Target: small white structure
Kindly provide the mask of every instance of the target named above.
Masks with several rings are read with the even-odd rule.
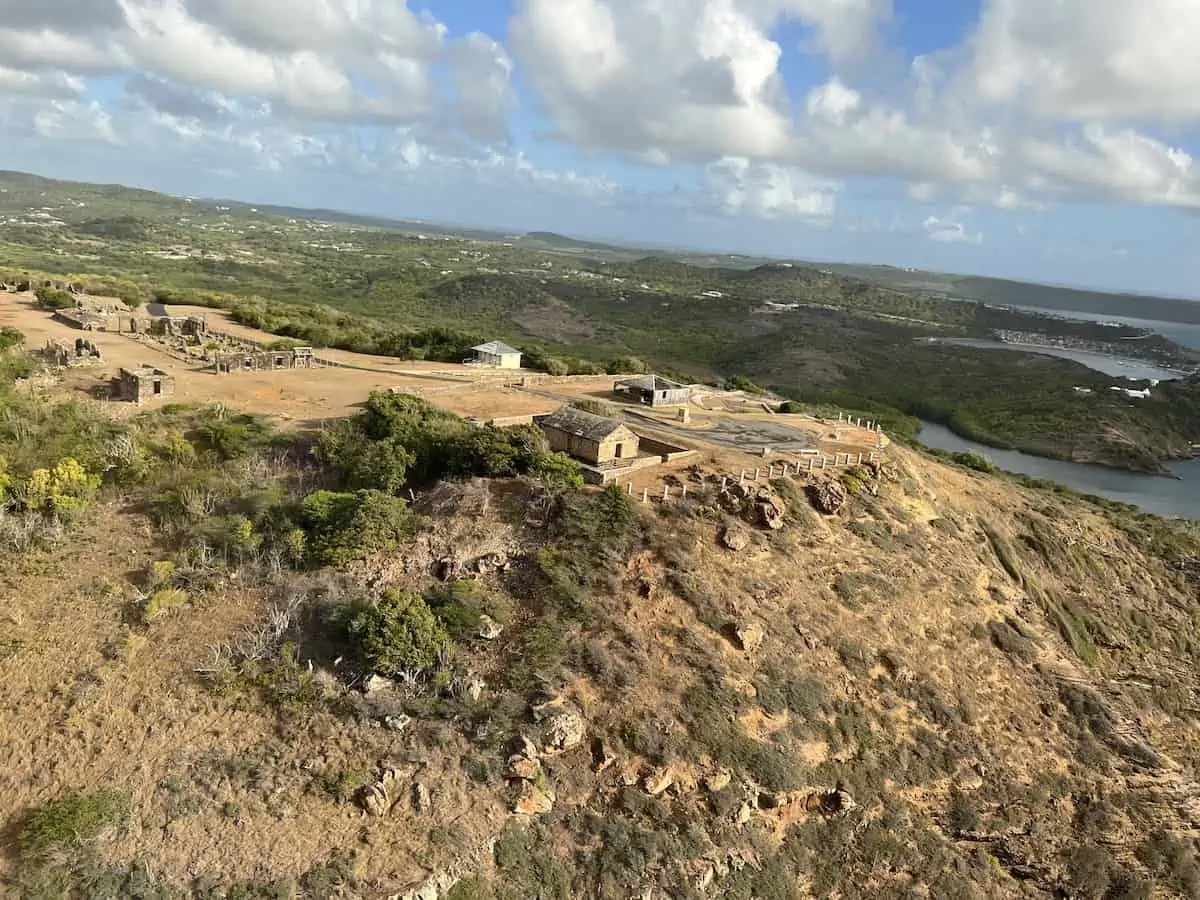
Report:
[[[505,369],[520,369],[522,355],[520,351],[500,341],[493,341],[471,348],[475,354],[473,359],[465,361],[466,364]]]

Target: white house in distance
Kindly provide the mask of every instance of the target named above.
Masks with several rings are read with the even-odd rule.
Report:
[[[475,355],[472,359],[465,361],[466,364],[506,369],[520,369],[522,355],[520,351],[500,341],[492,341],[472,348]]]

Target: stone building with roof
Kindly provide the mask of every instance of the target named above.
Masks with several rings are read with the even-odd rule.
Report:
[[[536,421],[545,434],[552,450],[565,453],[588,465],[596,467],[608,467],[626,465],[638,456],[639,438],[630,428],[620,422],[570,407],[565,407]]]

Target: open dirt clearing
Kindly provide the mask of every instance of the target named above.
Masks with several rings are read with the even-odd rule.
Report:
[[[220,403],[281,419],[308,422],[348,415],[374,390],[394,388],[418,395],[463,416],[525,415],[553,411],[555,402],[485,381],[477,370],[444,364],[406,361],[330,350],[321,352],[322,357],[363,367],[358,369],[327,368],[251,373],[217,376],[198,363],[188,363],[166,352],[155,340],[101,332],[88,332],[87,336],[103,353],[100,364],[67,370],[63,383],[68,391],[87,392],[116,375],[118,368],[153,365],[176,377],[176,399],[181,402]],[[38,350],[51,338],[71,345],[84,333],[59,322],[35,306],[30,295],[0,294],[0,325],[10,325],[25,334],[28,348]],[[172,306],[171,313],[203,312],[217,329],[259,341],[276,339],[272,335],[235,325],[211,310]],[[461,380],[432,375],[434,370],[461,372]],[[113,412],[137,411],[135,404],[113,403]]]

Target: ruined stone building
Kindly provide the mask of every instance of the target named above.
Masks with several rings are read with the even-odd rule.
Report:
[[[629,400],[653,407],[687,404],[690,400],[691,394],[690,388],[657,375],[651,374],[617,381],[614,386],[614,393]]]
[[[218,374],[231,374],[240,372],[268,371],[312,368],[317,364],[312,347],[296,347],[287,349],[271,350],[258,350],[217,354],[213,360],[213,370]]]
[[[552,450],[565,453],[589,465],[599,467],[620,465],[638,457],[639,437],[625,425],[617,421],[569,407],[565,407],[550,415],[536,419],[537,423],[545,434]]]
[[[121,368],[117,376],[112,381],[110,393],[113,399],[138,403],[172,396],[175,391],[175,378],[162,370],[149,365],[144,365],[134,369]]]

